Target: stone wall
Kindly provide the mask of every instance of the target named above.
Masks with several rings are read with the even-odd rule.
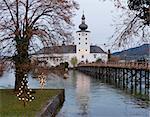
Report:
[[[56,115],[58,110],[63,104],[65,100],[65,90],[63,89],[61,89],[60,93],[56,96],[55,96],[53,100],[50,100],[48,104],[42,109],[41,113],[36,116],[38,117],[55,117],[55,115]]]

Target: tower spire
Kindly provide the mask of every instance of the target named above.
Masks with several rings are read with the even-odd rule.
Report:
[[[81,25],[80,23],[79,28],[82,30],[85,30],[89,27],[85,24],[85,20],[84,11],[83,12],[81,20],[82,19]]]

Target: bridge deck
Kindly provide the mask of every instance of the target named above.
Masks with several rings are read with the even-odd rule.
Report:
[[[133,62],[119,63],[110,62],[108,63],[92,63],[80,64],[77,66],[84,66],[99,67],[105,67],[120,68],[133,69],[137,69],[150,70],[150,63],[147,63],[143,62],[145,63]]]

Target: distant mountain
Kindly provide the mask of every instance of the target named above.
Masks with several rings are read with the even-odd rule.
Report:
[[[124,60],[134,60],[149,59],[150,57],[150,44],[143,44],[143,45],[136,47],[125,50],[118,52],[113,53],[112,55],[115,56],[119,57]]]

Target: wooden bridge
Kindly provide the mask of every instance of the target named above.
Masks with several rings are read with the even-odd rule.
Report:
[[[109,83],[116,86],[117,87],[129,92],[132,94],[137,94],[141,96],[145,95],[149,100],[150,88],[149,90],[150,80],[150,64],[148,63],[137,63],[133,62],[119,63],[114,63],[110,62],[108,63],[93,63],[81,64],[78,66],[78,70],[92,76],[96,78],[99,78],[102,82]]]
[[[149,70],[150,72],[150,63],[146,62],[124,62],[120,63],[114,62],[110,62],[106,63],[93,63],[81,64],[77,65],[80,67],[81,66],[85,66],[100,67],[105,67],[120,68],[135,69]]]

